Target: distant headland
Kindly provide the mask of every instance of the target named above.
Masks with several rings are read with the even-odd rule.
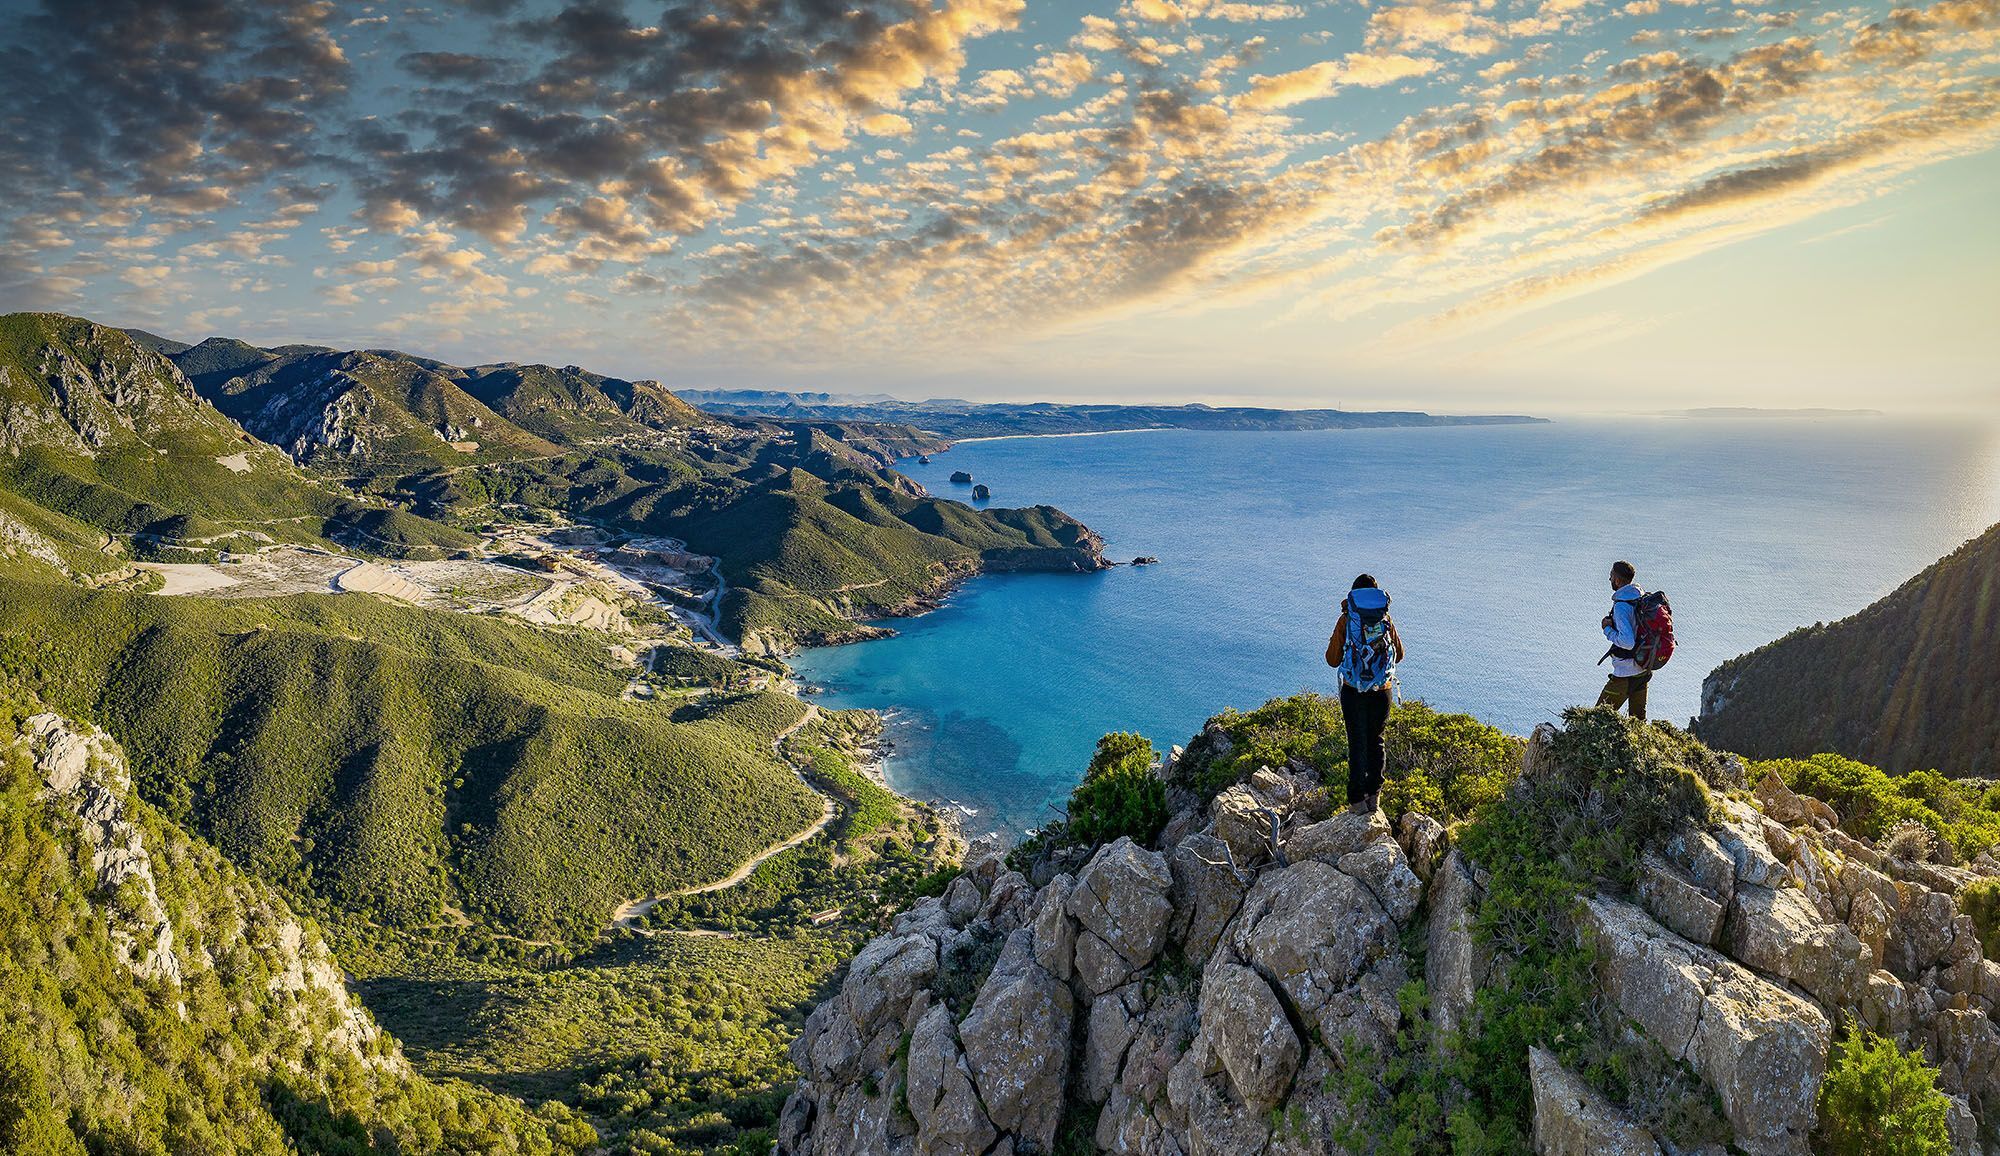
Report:
[[[879,395],[842,395],[753,390],[682,390],[680,395],[708,412],[743,417],[895,423],[914,426],[950,441],[1000,437],[1116,432],[1161,429],[1265,431],[1543,423],[1549,419],[1522,415],[1436,415],[1414,411],[1355,411],[1336,409],[1144,405],[1029,403],[978,403],[952,398],[909,401]]]
[[[1883,416],[1882,411],[1869,409],[1807,408],[1772,408],[1723,406],[1696,408],[1668,411],[1662,416],[1696,419],[1813,419],[1836,418],[1875,418]]]

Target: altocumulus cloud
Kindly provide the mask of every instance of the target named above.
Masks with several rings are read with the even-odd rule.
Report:
[[[126,309],[188,325],[224,292],[251,299],[268,325],[378,333],[541,327],[579,342],[641,324],[718,358],[854,362],[1011,340],[1088,320],[1210,309],[1282,295],[1292,315],[1344,316],[1388,301],[1454,320],[1579,287],[1859,196],[1914,167],[1995,143],[2000,0],[1844,7],[1534,0],[1386,0],[1368,6],[1121,0],[1078,5],[1022,0],[434,0],[427,5],[286,0],[1,0],[0,305]]]

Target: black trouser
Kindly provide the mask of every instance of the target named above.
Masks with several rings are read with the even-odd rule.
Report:
[[[1347,799],[1350,805],[1358,803],[1365,797],[1381,790],[1386,759],[1384,733],[1391,705],[1391,692],[1387,687],[1371,691],[1358,690],[1343,682],[1340,688],[1340,703],[1347,732],[1349,748]]]

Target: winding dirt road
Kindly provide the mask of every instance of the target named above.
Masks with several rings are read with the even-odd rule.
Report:
[[[801,775],[801,781],[822,800],[822,812],[818,819],[806,829],[757,853],[724,878],[710,883],[690,887],[659,895],[625,901],[612,912],[612,926],[638,930],[637,924],[663,899],[716,892],[735,886],[749,877],[757,867],[770,858],[810,840],[823,832],[838,811],[832,797],[818,791]],[[806,703],[804,714],[794,723],[778,734],[772,743],[773,751],[781,755],[784,742],[819,717],[818,704]]]

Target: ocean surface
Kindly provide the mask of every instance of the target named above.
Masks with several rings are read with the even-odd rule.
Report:
[[[1337,686],[1322,657],[1339,599],[1359,571],[1372,572],[1387,590],[1410,656],[1399,672],[1403,694],[1522,733],[1601,689],[1609,562],[1631,558],[1646,589],[1665,589],[1674,606],[1680,651],[1652,685],[1651,716],[1684,723],[1697,711],[1701,678],[1718,663],[1804,625],[1852,614],[2000,518],[2000,430],[1978,425],[1912,425],[1879,418],[1749,420],[1629,419],[1495,427],[1268,433],[1158,432],[972,442],[901,469],[937,494],[970,498],[948,475],[964,469],[992,488],[995,505],[1056,504],[1103,534],[1111,558],[1157,555],[1160,564],[1087,575],[1001,575],[972,580],[934,614],[890,623],[898,638],[802,653],[794,663],[805,681],[825,688],[824,705],[884,710],[894,747],[884,772],[898,791],[967,808],[967,833],[1035,828],[1066,798],[1102,733],[1136,729],[1166,750],[1224,707],[1251,708],[1276,695]]]

